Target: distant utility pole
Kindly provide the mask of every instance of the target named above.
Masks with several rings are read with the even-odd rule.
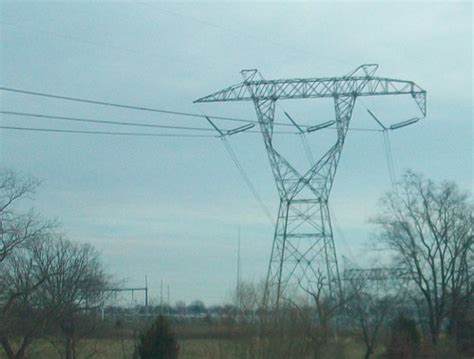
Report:
[[[163,281],[161,278],[160,283],[160,315],[164,314],[163,313]]]
[[[236,292],[237,298],[238,298],[240,291],[240,248],[241,230],[239,225],[238,230],[237,251],[237,273],[236,290],[237,294]]]
[[[285,292],[293,293],[300,288],[312,292],[316,291],[317,279],[323,275],[325,287],[330,298],[340,294],[341,286],[328,204],[328,200],[356,101],[361,96],[411,95],[424,118],[426,114],[426,91],[411,81],[393,79],[374,76],[379,65],[367,64],[360,66],[347,75],[340,77],[283,79],[273,80],[257,79],[257,70],[242,70],[243,82],[229,87],[197,100],[194,102],[252,101],[255,109],[280,199],[280,203],[266,283],[265,298],[277,306]],[[300,126],[287,114],[292,123],[301,133],[312,132],[334,125],[337,131],[337,140],[318,161],[303,173],[298,172],[276,149],[273,142],[273,132],[276,101],[280,100],[333,98],[336,119],[312,126]],[[416,122],[417,117],[389,127],[395,129]]]
[[[148,306],[148,289],[147,280],[147,276],[145,276],[145,313],[147,317],[149,313]]]

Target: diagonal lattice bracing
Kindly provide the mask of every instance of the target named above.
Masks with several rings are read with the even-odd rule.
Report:
[[[399,80],[374,76],[378,66],[373,64],[360,66],[350,73],[342,77],[276,80],[256,80],[257,70],[242,70],[243,82],[199,99],[195,102],[240,101],[252,101],[254,105],[278,192],[280,201],[267,277],[266,297],[272,297],[276,306],[283,296],[291,295],[299,288],[313,292],[323,279],[329,296],[338,296],[340,288],[340,278],[328,204],[329,197],[356,101],[358,96],[405,95],[411,95],[424,117],[426,113],[426,91],[411,81]],[[333,98],[335,111],[337,136],[336,142],[328,149],[324,155],[303,174],[299,173],[275,148],[273,142],[273,128],[276,102],[280,99],[314,99],[317,98]]]

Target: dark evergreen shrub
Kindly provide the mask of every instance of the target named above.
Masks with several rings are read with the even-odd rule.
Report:
[[[164,316],[159,316],[149,329],[145,332],[139,335],[136,347],[136,353],[138,354],[138,358],[143,359],[174,359],[178,357],[179,347],[175,335],[168,320]]]

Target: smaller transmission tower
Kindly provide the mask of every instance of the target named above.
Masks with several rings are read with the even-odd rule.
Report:
[[[424,117],[426,113],[426,92],[412,81],[401,80],[374,76],[379,65],[369,64],[362,65],[346,76],[322,78],[267,80],[256,78],[257,70],[242,70],[243,82],[199,99],[194,102],[253,101],[280,199],[272,249],[267,278],[266,295],[273,295],[276,306],[286,291],[294,291],[299,287],[307,291],[314,291],[323,278],[330,297],[336,295],[340,288],[340,279],[328,204],[328,200],[356,101],[359,96],[411,95]],[[317,162],[303,174],[299,172],[274,148],[273,133],[276,101],[294,99],[315,99],[318,98],[333,98],[336,119],[307,129],[311,131],[335,124],[337,131],[337,140]],[[405,121],[412,123],[415,119]]]

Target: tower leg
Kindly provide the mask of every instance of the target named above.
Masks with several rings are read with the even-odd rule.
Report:
[[[337,141],[306,174],[300,175],[273,147],[273,132],[274,100],[254,101],[266,147],[280,197],[280,203],[268,272],[264,298],[268,304],[279,304],[282,297],[293,296],[299,292],[320,292],[322,284],[328,296],[333,298],[342,294],[328,201],[329,196],[355,102],[355,97],[348,96],[335,98],[335,107],[337,130]]]
[[[314,292],[321,281],[323,281],[330,297],[338,295],[339,283],[339,275],[335,247],[327,202],[316,199],[281,200],[268,271],[265,296],[270,304],[278,305],[285,296],[290,297],[306,291]]]

